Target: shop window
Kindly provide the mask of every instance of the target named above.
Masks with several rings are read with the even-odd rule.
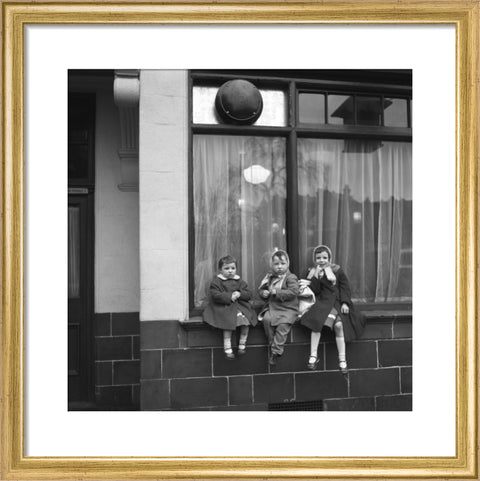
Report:
[[[217,269],[217,260],[228,252],[237,258],[240,273],[254,292],[268,267],[270,254],[276,248],[287,249],[292,259],[292,270],[300,275],[311,262],[311,251],[322,242],[332,248],[336,262],[344,267],[351,281],[353,298],[360,302],[380,304],[412,301],[412,170],[410,85],[393,96],[393,87],[373,92],[371,86],[354,91],[356,85],[323,85],[315,90],[310,76],[301,87],[295,85],[302,80],[283,78],[284,88],[261,90],[264,110],[254,125],[241,126],[224,124],[215,111],[215,97],[218,87],[194,85],[192,100],[192,159],[191,168],[192,192],[190,272],[191,308],[201,310],[208,300],[208,286]],[[219,75],[218,86],[226,80]],[[274,79],[279,86],[282,79]]]

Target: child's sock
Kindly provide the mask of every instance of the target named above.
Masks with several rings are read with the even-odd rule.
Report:
[[[239,350],[245,350],[246,348],[246,344],[248,336],[249,330],[249,326],[241,326],[240,330],[239,347],[238,345]]]
[[[318,347],[321,336],[321,333],[312,331],[311,334],[311,340],[310,345],[311,343],[310,356],[309,363],[313,363],[316,359],[318,354]]]
[[[343,325],[340,323],[335,324],[335,339],[337,347],[339,363],[340,367],[346,367],[346,347],[343,329]]]
[[[227,353],[232,353],[231,341],[232,331],[224,330],[223,333],[224,351]]]

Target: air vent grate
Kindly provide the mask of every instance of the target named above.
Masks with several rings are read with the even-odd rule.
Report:
[[[323,411],[323,400],[315,400],[313,401],[294,402],[272,403],[268,405],[268,410],[271,411]]]

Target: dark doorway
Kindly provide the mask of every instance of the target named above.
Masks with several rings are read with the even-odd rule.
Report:
[[[87,408],[94,403],[94,378],[93,331],[92,327],[93,317],[94,272],[93,268],[94,254],[94,206],[95,94],[69,93],[68,106],[68,394],[69,410]]]

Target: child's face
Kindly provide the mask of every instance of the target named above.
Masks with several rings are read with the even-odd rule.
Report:
[[[221,268],[221,272],[225,278],[232,278],[235,276],[236,272],[236,264],[234,263],[230,263],[228,264],[224,264]]]
[[[286,273],[288,269],[288,265],[287,261],[284,257],[282,258],[274,257],[272,264],[272,269],[274,273],[278,275],[282,275]]]
[[[321,251],[315,255],[315,263],[321,267],[326,267],[329,263],[329,257],[327,252],[323,251]]]

